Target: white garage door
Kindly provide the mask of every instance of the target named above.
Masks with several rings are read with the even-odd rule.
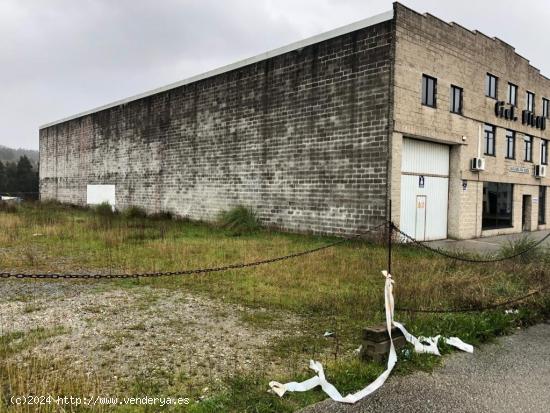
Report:
[[[449,168],[449,146],[441,144],[412,139],[403,138],[401,189],[400,227],[404,232],[418,240],[447,239],[448,184]]]

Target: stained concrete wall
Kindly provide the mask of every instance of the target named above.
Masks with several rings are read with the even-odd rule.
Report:
[[[390,112],[390,89],[393,22],[387,21],[240,68],[157,94],[41,129],[40,134],[40,184],[41,198],[82,205],[86,203],[86,185],[91,184],[116,184],[116,204],[121,210],[131,205],[143,206],[148,212],[169,211],[189,218],[212,220],[222,210],[241,204],[253,208],[265,224],[295,231],[338,234],[351,234],[381,222],[386,214],[388,139]]]

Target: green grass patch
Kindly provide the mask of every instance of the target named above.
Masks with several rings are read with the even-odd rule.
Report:
[[[67,330],[63,327],[58,327],[50,329],[45,329],[40,327],[23,332],[21,331],[10,332],[0,336],[0,360],[21,352],[22,351],[37,346],[46,339],[67,333]]]
[[[184,377],[176,370],[125,384],[126,391],[151,392],[162,395],[175,394],[194,399],[187,410],[193,412],[280,412],[293,411],[326,397],[321,391],[287,395],[282,399],[267,392],[269,380],[299,380],[311,377],[308,362],[311,357],[324,363],[328,378],[344,393],[357,391],[375,378],[385,365],[359,362],[353,355],[353,349],[359,347],[362,327],[383,322],[383,297],[384,279],[380,271],[386,268],[387,252],[383,245],[361,241],[349,241],[329,249],[286,261],[239,270],[199,275],[106,281],[97,281],[97,291],[149,288],[189,292],[242,306],[240,321],[247,326],[268,330],[287,323],[287,316],[298,320],[290,333],[277,335],[266,345],[263,358],[252,371],[229,375],[220,383],[211,386],[206,395],[200,392],[205,384],[198,378],[205,374],[198,365],[195,378]],[[0,267],[11,271],[44,272],[96,271],[105,273],[173,271],[263,260],[325,245],[336,238],[279,233],[258,227],[254,214],[244,209],[230,211],[223,226],[176,219],[170,216],[143,217],[141,213],[116,214],[106,208],[84,209],[51,203],[20,206],[16,212],[0,211],[0,250]],[[514,260],[485,265],[466,264],[446,259],[410,245],[399,245],[394,249],[393,270],[397,306],[420,308],[482,306],[524,294],[550,281],[547,271],[548,255],[541,248],[534,259],[525,262]],[[536,296],[516,314],[504,314],[504,309],[480,313],[418,314],[397,313],[396,319],[405,323],[412,334],[428,336],[438,334],[461,337],[464,341],[477,345],[550,316],[550,297]],[[0,360],[42,340],[53,332],[11,333],[0,338]],[[415,354],[409,350],[400,353],[396,373],[403,374],[420,369],[428,371],[439,363],[440,358]],[[59,390],[75,390],[74,385],[89,388],[78,380],[70,382],[44,374],[40,363],[35,371],[13,370],[31,382],[33,375]],[[158,297],[150,293],[135,305],[146,311]],[[144,333],[149,325],[138,323],[127,326],[132,335]],[[37,314],[41,309],[25,299],[27,313]],[[510,248],[521,251],[529,242],[521,240]],[[102,308],[90,304],[89,312],[102,312]],[[324,331],[334,332],[336,338],[323,338]],[[156,409],[131,411],[173,411]],[[101,390],[100,380],[93,387]],[[452,350],[443,346],[444,354]],[[220,321],[225,316],[220,309]]]

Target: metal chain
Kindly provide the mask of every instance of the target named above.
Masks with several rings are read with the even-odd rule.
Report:
[[[389,224],[390,229],[396,231],[417,245],[447,258],[474,263],[486,263],[507,260],[524,254],[544,242],[550,235],[549,234],[525,250],[507,257],[491,259],[475,259],[456,256],[435,248],[430,247],[406,234],[391,222],[383,222],[383,223],[351,237],[346,238],[315,248],[283,256],[246,263],[233,264],[217,267],[203,268],[175,271],[132,273],[108,274],[99,273],[87,274],[41,273],[20,273],[0,272],[0,279],[14,278],[21,279],[115,279],[169,276],[201,274],[226,271],[233,269],[242,269],[286,260],[310,254],[333,247],[379,229]],[[397,307],[396,311],[416,313],[451,313],[478,312],[505,306],[522,301],[533,296],[550,290],[550,284],[529,293],[503,302],[491,304],[482,307],[456,308],[417,308]]]
[[[373,232],[387,225],[387,221],[383,223],[353,236],[346,238],[315,248],[283,256],[246,263],[233,264],[217,267],[192,269],[176,271],[133,273],[107,274],[98,273],[90,274],[75,274],[53,273],[22,273],[0,272],[0,279],[14,278],[21,279],[111,279],[153,277],[201,274],[226,271],[233,269],[240,269],[278,262],[314,253],[343,243],[357,238],[368,233]]]
[[[449,308],[418,308],[396,307],[396,311],[400,311],[414,313],[455,313],[478,312],[484,311],[510,305],[527,299],[538,294],[540,294],[550,290],[550,283],[536,290],[518,297],[502,302],[490,304],[485,306],[477,307]],[[522,255],[533,249],[550,237],[550,233],[526,249],[512,255],[504,257],[485,259],[477,259],[466,257],[462,257],[451,254],[437,248],[430,247],[424,243],[417,240],[405,233],[392,222],[390,224],[391,228],[399,233],[407,239],[419,246],[442,256],[448,258],[471,263],[486,263],[497,262],[511,259]]]
[[[540,240],[535,243],[524,250],[505,257],[499,257],[483,259],[478,259],[454,255],[446,252],[441,249],[431,247],[427,245],[423,242],[419,241],[405,233],[399,228],[395,224],[391,223],[392,229],[396,231],[404,237],[412,242],[416,245],[447,258],[472,263],[489,263],[503,261],[515,258],[524,254],[535,248],[543,242],[550,237],[550,232]]]

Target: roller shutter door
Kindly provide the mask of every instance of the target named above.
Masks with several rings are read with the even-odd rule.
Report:
[[[448,189],[449,185],[449,146],[442,144],[407,138],[403,138],[401,188],[400,227],[407,234],[421,241],[447,238]]]

